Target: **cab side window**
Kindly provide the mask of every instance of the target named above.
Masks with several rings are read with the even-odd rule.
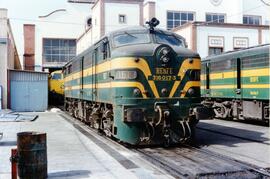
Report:
[[[100,62],[109,58],[110,58],[110,51],[109,44],[108,40],[105,39],[99,42],[95,51],[96,51],[96,58],[98,62]]]

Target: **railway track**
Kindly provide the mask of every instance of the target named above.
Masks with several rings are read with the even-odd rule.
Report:
[[[198,127],[197,125],[196,129],[197,129],[209,132],[218,134],[231,137],[247,141],[259,143],[261,144],[270,146],[270,144],[268,143],[266,143],[260,140],[253,139],[246,137],[236,135],[227,133],[220,131],[218,131],[214,130],[201,127]]]
[[[170,149],[158,148],[152,148],[136,149],[135,152],[138,152],[141,156],[145,157],[154,164],[161,167],[169,173],[176,178],[211,178],[215,179],[228,178],[270,178],[270,174],[267,169],[263,169],[247,163],[233,159],[229,157],[215,153],[206,149],[197,148],[192,146],[184,145],[179,147]]]
[[[270,171],[267,169],[261,168],[251,164],[238,160],[236,160],[230,157],[202,148],[195,147],[190,145],[179,145],[179,146],[168,148],[159,147],[129,148],[131,147],[125,148],[131,152],[137,153],[140,157],[153,164],[156,168],[160,168],[168,173],[172,176],[176,178],[201,178],[214,179],[241,178],[245,179],[254,178],[270,178]],[[108,153],[117,160],[121,164],[128,169],[137,168],[139,167],[131,160],[123,156],[112,146],[109,145],[112,144],[119,147],[120,144],[104,136],[100,135],[93,135],[93,130],[88,127],[85,127],[85,124],[71,117],[67,117],[66,112],[62,117],[68,121],[81,132],[97,144]],[[100,138],[106,139],[104,141],[97,139]],[[110,144],[107,143],[110,141]]]

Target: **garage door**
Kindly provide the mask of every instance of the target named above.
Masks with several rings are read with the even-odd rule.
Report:
[[[24,112],[37,111],[44,111],[47,109],[48,105],[48,74],[46,73],[33,72],[19,71],[15,71],[11,70],[9,71],[10,83],[10,89],[11,109],[14,111]]]

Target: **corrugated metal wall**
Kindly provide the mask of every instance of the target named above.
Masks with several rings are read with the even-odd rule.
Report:
[[[47,109],[48,105],[48,74],[46,73],[35,72],[23,71],[18,71],[10,70],[9,73],[10,89],[10,93],[11,109],[14,111],[24,112],[35,111],[44,111]]]

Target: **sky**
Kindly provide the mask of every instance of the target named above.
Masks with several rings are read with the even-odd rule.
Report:
[[[23,24],[31,23],[35,23],[38,19],[38,16],[46,15],[54,10],[61,8],[65,8],[67,4],[67,0],[0,0],[0,8],[4,8],[8,9],[8,17],[11,23],[12,29],[13,34],[20,58],[21,61],[23,57]]]

